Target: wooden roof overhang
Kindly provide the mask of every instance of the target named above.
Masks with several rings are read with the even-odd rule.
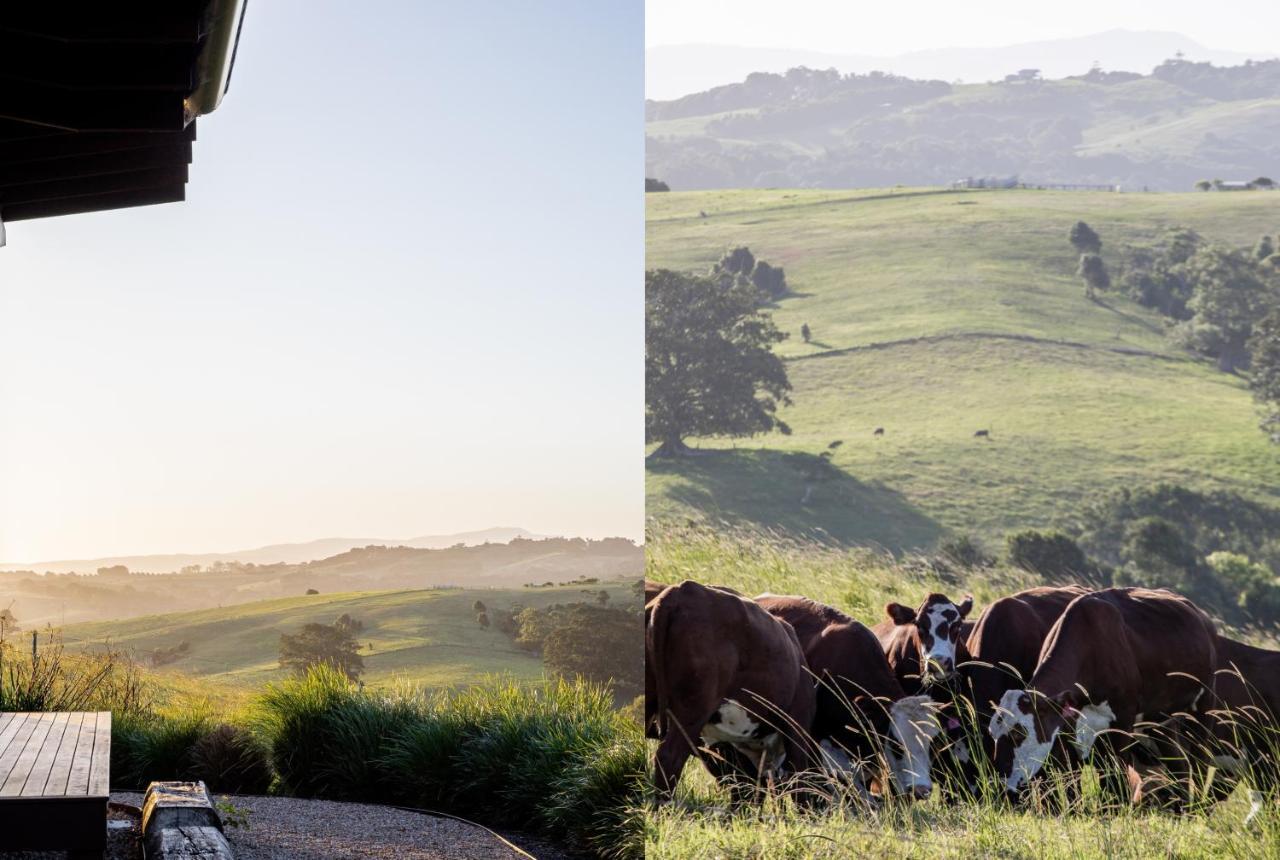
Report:
[[[0,223],[183,200],[198,117],[217,108],[229,82],[246,0],[132,0],[126,3],[7,2],[0,11]]]

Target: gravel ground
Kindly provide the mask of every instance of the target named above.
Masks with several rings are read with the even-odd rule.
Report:
[[[394,858],[398,860],[515,860],[524,857],[485,830],[450,819],[381,806],[290,798],[236,796],[229,800],[247,819],[247,827],[226,826],[225,832],[237,860],[347,860],[351,858]],[[142,802],[141,794],[113,793],[112,800],[138,805]]]

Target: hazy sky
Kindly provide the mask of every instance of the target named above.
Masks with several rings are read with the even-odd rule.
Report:
[[[0,257],[0,560],[17,561],[143,552],[224,550],[326,536],[411,536],[504,524],[550,533],[640,536],[642,529],[642,149],[642,6],[637,0],[365,4],[275,0],[249,4],[230,92],[217,112],[200,121],[186,203],[11,224]]]
[[[1177,31],[1214,49],[1273,52],[1280,48],[1280,5],[1256,0],[1167,0],[1158,4],[1128,0],[1075,0],[1069,4],[1007,0],[980,0],[974,4],[931,0],[903,3],[874,3],[819,0],[651,0],[646,3],[646,42],[648,46],[701,43],[797,48],[820,51],[885,55],[956,46],[997,46],[1021,42],[1085,35],[1116,28]]]

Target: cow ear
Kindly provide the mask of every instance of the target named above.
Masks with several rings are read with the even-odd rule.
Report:
[[[972,609],[974,600],[972,595],[966,595],[963,599],[957,606],[960,619],[964,619]]]
[[[915,611],[901,604],[891,602],[886,605],[885,610],[888,617],[898,625],[914,624],[916,615]]]

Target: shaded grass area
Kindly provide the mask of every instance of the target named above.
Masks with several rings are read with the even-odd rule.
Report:
[[[444,686],[466,684],[495,673],[538,682],[544,673],[540,657],[515,647],[510,637],[495,628],[484,629],[477,624],[473,604],[478,598],[491,608],[509,609],[517,603],[530,608],[581,601],[594,602],[596,590],[607,590],[616,606],[637,600],[631,586],[615,583],[539,588],[380,591],[300,596],[205,610],[69,626],[62,631],[68,647],[102,647],[104,642],[141,660],[157,648],[170,648],[186,640],[191,649],[163,670],[178,685],[186,675],[209,683],[207,688],[252,689],[287,675],[278,665],[279,636],[313,622],[329,624],[345,612],[366,625],[358,636],[366,668],[365,683],[386,688],[402,682]]]
[[[1242,790],[1211,810],[1179,816],[1151,809],[1100,810],[1096,779],[1087,771],[1082,796],[1063,810],[1039,801],[1027,810],[1007,806],[993,778],[982,781],[996,787],[975,799],[947,805],[936,794],[924,803],[889,802],[876,812],[851,803],[812,809],[799,808],[786,798],[768,801],[762,808],[734,808],[701,766],[692,761],[685,771],[674,804],[651,814],[646,823],[645,847],[648,858],[974,858],[1196,858],[1276,856],[1280,851],[1280,814],[1270,806],[1247,829],[1241,825],[1250,807]],[[975,614],[994,599],[1037,583],[1029,573],[997,567],[975,570],[939,568],[918,557],[895,558],[869,549],[799,541],[790,536],[650,521],[646,542],[647,578],[669,583],[687,579],[732,587],[745,594],[802,594],[841,609],[870,625],[882,619],[884,603],[893,600],[915,605],[929,591],[976,595]],[[1065,777],[1054,777],[1047,791],[1062,794]]]
[[[1273,504],[1280,501],[1280,458],[1257,427],[1257,414],[1244,382],[1173,349],[1157,316],[1114,293],[1092,303],[1084,299],[1067,233],[1075,220],[1086,219],[1104,238],[1104,257],[1114,266],[1122,244],[1149,244],[1164,225],[1186,224],[1212,239],[1243,245],[1278,227],[1269,195],[964,192],[886,197],[865,192],[748,190],[650,194],[646,265],[705,271],[728,246],[748,245],[758,257],[784,266],[794,295],[776,304],[774,319],[793,336],[778,349],[787,358],[794,405],[779,411],[794,433],[739,440],[732,458],[656,466],[646,470],[649,514],[679,518],[703,516],[887,546],[927,547],[939,532],[974,532],[996,541],[1012,530],[1070,522],[1079,503],[1123,486],[1170,481],[1201,489],[1228,489]],[[818,454],[833,440],[844,440],[832,462],[842,474],[838,489],[801,506],[788,472],[762,466],[787,453]],[[729,440],[689,440],[701,448],[731,448]],[[809,325],[818,344],[804,344],[798,334],[802,322]],[[989,428],[990,444],[972,435]]]

